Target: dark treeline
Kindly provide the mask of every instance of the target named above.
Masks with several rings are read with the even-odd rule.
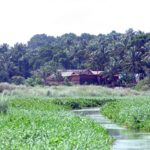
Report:
[[[53,73],[58,69],[83,69],[87,68],[95,70],[100,70],[104,71],[109,74],[122,74],[127,76],[125,77],[130,77],[136,73],[140,73],[145,76],[149,76],[150,72],[150,33],[145,33],[141,31],[135,31],[132,29],[128,29],[125,34],[114,31],[106,35],[104,34],[92,35],[85,33],[80,36],[78,36],[72,33],[66,34],[59,37],[48,36],[45,34],[38,34],[34,36],[30,39],[26,45],[21,43],[17,43],[12,47],[6,44],[2,44],[0,47],[0,82],[12,82],[18,80],[28,79],[32,80],[39,79],[44,79],[49,75]]]

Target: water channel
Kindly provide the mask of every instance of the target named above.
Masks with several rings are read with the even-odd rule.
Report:
[[[118,125],[114,123],[108,119],[100,113],[100,108],[87,108],[83,109],[77,110],[72,111],[80,115],[85,115],[89,117],[102,125],[115,140],[112,146],[112,150],[150,150],[150,133],[141,132],[129,130]]]

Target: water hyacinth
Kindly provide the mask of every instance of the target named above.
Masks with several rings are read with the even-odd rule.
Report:
[[[109,150],[112,142],[112,138],[108,136],[108,132],[98,124],[87,118],[78,116],[71,112],[66,110],[65,106],[58,105],[54,104],[52,100],[42,100],[33,98],[23,99],[16,98],[9,102],[9,106],[10,110],[8,111],[7,115],[1,114],[0,121],[1,122],[0,127],[0,149],[59,149],[80,149]]]
[[[135,98],[129,98],[125,100],[121,100],[113,102],[108,103],[101,109],[103,114],[104,114],[109,118],[117,122],[126,126],[127,127],[134,129],[149,131],[150,131],[150,99],[149,97],[145,97],[141,98],[142,97],[137,97]]]

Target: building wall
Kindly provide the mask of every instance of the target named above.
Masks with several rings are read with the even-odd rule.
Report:
[[[75,84],[98,84],[98,80],[96,75],[91,75],[82,74],[78,75],[73,75],[69,77],[68,78],[69,81]]]
[[[68,76],[68,80],[73,83],[76,84],[80,84],[80,75],[73,75],[69,77]]]
[[[96,75],[89,75],[83,74],[85,75],[80,75],[80,84],[98,84],[98,80]]]

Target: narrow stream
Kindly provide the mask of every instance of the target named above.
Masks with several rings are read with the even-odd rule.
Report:
[[[91,118],[102,125],[103,127],[107,129],[109,133],[115,140],[115,141],[112,146],[112,150],[150,150],[150,133],[146,133],[142,132],[132,131],[125,128],[121,127],[118,125],[114,123],[105,117],[100,113],[100,109],[98,108],[85,108],[87,109],[74,110],[72,111],[80,115],[85,115]]]

